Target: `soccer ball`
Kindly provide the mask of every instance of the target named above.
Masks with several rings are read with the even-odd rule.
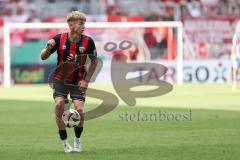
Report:
[[[62,121],[64,122],[65,126],[70,128],[78,126],[80,122],[80,114],[75,110],[70,108],[70,109],[64,111],[63,115],[62,116]]]

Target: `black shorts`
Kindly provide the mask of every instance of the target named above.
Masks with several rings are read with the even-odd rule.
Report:
[[[53,91],[54,89],[53,96],[54,100],[57,97],[62,97],[66,99],[67,99],[69,92],[70,94],[70,98],[73,100],[79,100],[83,102],[85,102],[85,100],[86,94],[84,92],[80,91],[77,85],[72,85],[64,84],[62,81],[54,80],[53,85]]]

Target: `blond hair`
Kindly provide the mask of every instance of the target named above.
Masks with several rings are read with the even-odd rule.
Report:
[[[84,13],[77,11],[74,11],[70,12],[67,16],[67,22],[81,20],[86,21],[86,15]]]

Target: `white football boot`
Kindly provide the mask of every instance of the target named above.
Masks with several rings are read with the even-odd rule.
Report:
[[[81,143],[80,142],[80,138],[76,138],[75,136],[74,141],[74,146],[73,151],[77,152],[81,152],[82,150]]]
[[[65,153],[69,153],[72,152],[72,148],[70,144],[68,143],[67,139],[65,140],[63,140],[64,150]]]

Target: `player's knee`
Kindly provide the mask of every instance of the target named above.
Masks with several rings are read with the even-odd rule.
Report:
[[[64,109],[64,100],[60,100],[56,102],[56,109],[59,110]]]
[[[78,113],[82,114],[83,112],[83,108],[80,106],[76,106],[76,111],[77,109]]]

